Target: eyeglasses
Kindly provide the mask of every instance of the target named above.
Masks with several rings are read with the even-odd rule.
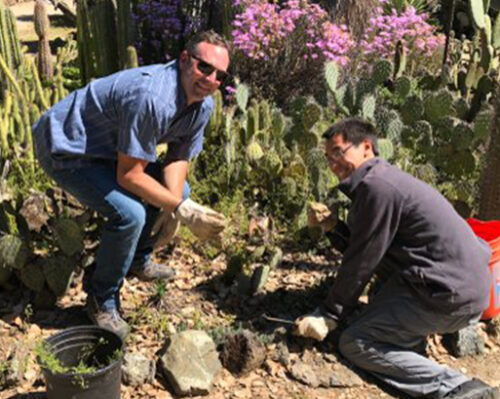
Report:
[[[337,147],[333,148],[330,152],[330,154],[325,154],[327,160],[332,161],[337,161],[344,157],[344,156],[347,152],[354,144],[353,142],[343,149],[341,147]]]
[[[220,70],[216,68],[216,67],[191,53],[189,54],[193,59],[197,60],[197,68],[202,74],[206,76],[210,76],[215,70],[216,72],[216,80],[221,83],[225,81],[228,77],[229,75],[230,74],[225,71]]]

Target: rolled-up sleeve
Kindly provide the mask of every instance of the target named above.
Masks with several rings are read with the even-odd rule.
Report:
[[[339,269],[334,283],[324,303],[325,308],[336,318],[341,318],[350,313],[355,305],[364,288],[394,239],[401,218],[403,197],[397,189],[384,181],[378,179],[368,182],[362,182],[358,188],[347,219],[350,235],[348,247],[344,253],[342,263]]]

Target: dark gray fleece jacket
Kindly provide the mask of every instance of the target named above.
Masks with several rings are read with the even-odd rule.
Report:
[[[380,263],[390,265],[399,272],[417,300],[433,311],[461,315],[478,313],[488,307],[491,278],[487,267],[491,252],[487,243],[477,237],[463,218],[459,216],[449,202],[432,187],[379,158],[375,158],[366,162],[351,175],[340,183],[339,188],[352,200],[347,219],[347,225],[350,234],[342,263],[324,306],[333,317],[341,318],[351,311],[376,268]]]

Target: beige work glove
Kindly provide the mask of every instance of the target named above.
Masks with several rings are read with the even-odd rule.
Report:
[[[307,214],[308,218],[308,227],[313,228],[320,227],[323,233],[333,230],[333,229],[337,223],[337,218],[330,210],[326,205],[318,202],[310,202],[308,206]]]
[[[180,222],[175,216],[172,212],[165,211],[161,211],[158,216],[153,227],[152,232],[152,236],[156,236],[154,247],[155,249],[164,247],[173,239],[178,231],[180,224]]]
[[[295,325],[293,333],[296,335],[304,337],[312,338],[316,340],[321,341],[332,331],[337,327],[337,322],[333,319],[324,315],[318,307],[314,312],[301,316],[295,321]]]
[[[188,227],[196,236],[204,240],[212,239],[218,236],[224,229],[226,225],[226,219],[223,215],[207,207],[201,205],[189,199],[185,199],[178,207],[175,212],[175,217]]]

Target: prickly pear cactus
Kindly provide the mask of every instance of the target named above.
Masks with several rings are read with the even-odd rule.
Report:
[[[0,237],[0,264],[6,267],[19,270],[23,268],[28,258],[29,253],[29,249],[20,237],[11,234],[7,234]]]
[[[238,106],[242,111],[246,111],[247,105],[248,105],[249,93],[249,89],[247,85],[241,83],[237,85],[236,92],[236,101]]]
[[[54,221],[54,233],[58,244],[63,253],[69,256],[71,256],[82,251],[83,249],[83,233],[81,227],[75,221],[71,219],[62,218]]]
[[[408,77],[404,76],[401,76],[394,81],[394,92],[397,96],[401,98],[405,98],[410,94],[412,87],[411,81]]]
[[[264,153],[261,146],[256,142],[252,142],[247,146],[246,151],[247,158],[252,162],[256,162],[260,160],[264,155]]]
[[[469,107],[467,102],[463,97],[459,97],[454,101],[453,106],[453,107],[458,118],[464,120],[466,119],[469,112]]]
[[[261,160],[261,166],[270,176],[274,177],[278,177],[281,172],[283,168],[283,165],[279,155],[275,151],[271,150],[266,152]]]
[[[422,100],[417,96],[409,96],[403,104],[400,109],[401,116],[403,120],[406,125],[410,125],[415,122],[421,119],[423,115],[424,111],[424,104]]]
[[[45,281],[45,276],[43,270],[43,266],[41,262],[32,262],[34,263],[29,263],[23,267],[20,274],[20,278],[24,285],[33,291],[40,292],[44,287]]]
[[[391,141],[388,139],[378,139],[379,156],[387,160],[389,160],[393,157],[394,153],[394,148]]]
[[[472,129],[464,122],[460,122],[455,126],[453,136],[452,143],[456,149],[460,151],[468,149],[471,145],[474,137],[474,133]]]
[[[376,106],[376,99],[374,95],[367,95],[363,98],[361,106],[361,115],[364,119],[369,120],[373,120],[374,118]]]
[[[422,121],[418,121],[414,124],[414,128],[417,144],[420,150],[425,152],[426,151],[432,150],[434,143],[434,139],[432,131],[432,127],[430,123],[424,120],[420,120]]]
[[[315,123],[321,119],[322,115],[322,110],[320,106],[314,102],[310,102],[303,108],[302,115],[302,122],[305,130],[309,130]]]
[[[280,110],[277,109],[273,111],[272,119],[271,132],[274,139],[279,140],[283,138],[286,126],[286,122],[285,118],[283,114]]]
[[[292,178],[287,176],[283,178],[281,185],[283,190],[289,198],[294,197],[297,195],[297,185],[296,181]]]
[[[425,99],[424,104],[426,119],[432,122],[438,121],[438,120],[452,115],[453,109],[453,97],[450,91],[446,89],[442,89],[434,94],[429,94],[427,98]]]
[[[337,87],[339,79],[339,69],[337,63],[333,61],[332,61],[325,63],[325,68],[324,72],[326,81],[328,86],[330,90],[334,93],[337,91]]]
[[[68,288],[73,278],[76,267],[76,262],[71,258],[61,255],[55,255],[43,260],[43,271],[48,285],[52,292],[58,297],[64,295]]]
[[[375,84],[379,85],[385,82],[390,79],[393,70],[393,66],[391,62],[387,60],[381,60],[376,63],[373,67],[372,78]]]
[[[474,120],[474,135],[476,140],[483,142],[489,137],[492,127],[493,118],[494,114],[491,110],[485,110],[477,114]]]

